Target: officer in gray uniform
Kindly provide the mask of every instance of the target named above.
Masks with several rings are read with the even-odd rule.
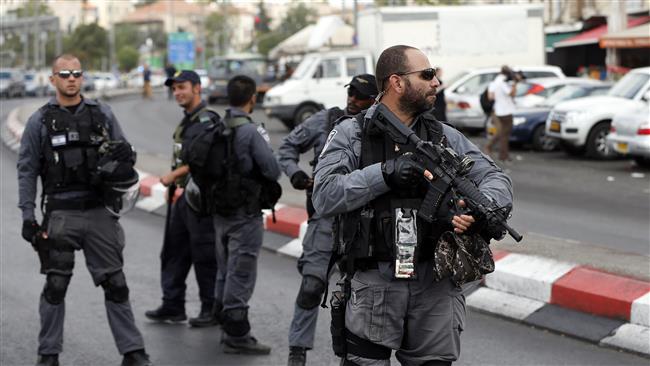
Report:
[[[242,183],[216,193],[224,196],[215,198],[216,210],[214,221],[216,236],[217,263],[218,271],[215,300],[222,304],[221,320],[224,333],[222,341],[225,353],[250,354],[270,354],[270,347],[259,343],[251,334],[248,316],[248,302],[252,296],[257,276],[257,261],[263,238],[263,219],[260,203],[260,190],[279,179],[281,172],[269,143],[268,135],[262,126],[257,126],[249,116],[256,102],[256,85],[253,79],[242,75],[233,77],[228,83],[227,90],[230,106],[226,111],[224,122],[230,126],[234,135],[234,152],[237,159],[236,172],[232,172]],[[237,205],[232,205],[233,201],[242,203]]]
[[[186,319],[185,304],[186,279],[191,267],[194,266],[201,302],[201,309],[198,316],[189,319],[189,324],[194,327],[204,327],[218,324],[216,313],[220,307],[214,301],[214,290],[217,270],[215,248],[215,237],[212,219],[209,215],[201,216],[190,207],[184,193],[171,205],[167,219],[165,236],[161,253],[161,285],[163,293],[163,304],[156,309],[145,312],[147,318],[158,321],[182,321]],[[191,70],[182,70],[169,77],[165,83],[172,91],[178,103],[184,110],[184,118],[173,133],[174,143],[172,171],[161,177],[160,182],[169,189],[168,197],[173,197],[176,188],[184,188],[189,180],[189,168],[182,158],[183,142],[191,139],[192,131],[198,124],[211,123],[219,123],[220,117],[216,112],[209,110],[201,98],[201,87],[199,75]]]
[[[135,156],[110,108],[104,104],[80,96],[83,74],[79,60],[73,55],[64,54],[54,60],[50,80],[56,89],[56,96],[29,118],[24,131],[17,165],[19,186],[19,207],[22,211],[23,225],[22,236],[37,249],[41,263],[41,272],[46,275],[46,282],[41,296],[39,308],[41,327],[39,336],[38,365],[58,365],[58,355],[62,350],[66,291],[72,275],[75,250],[84,250],[86,265],[96,286],[103,286],[108,321],[119,352],[124,355],[122,365],[151,365],[145,352],[143,338],[136,326],[129,299],[129,291],[123,270],[124,233],[117,217],[104,207],[106,203],[95,173],[104,156],[99,148],[109,141],[118,141],[108,157],[118,162],[129,162],[131,171]],[[43,192],[41,208],[45,208],[42,225],[37,223],[34,211],[37,188],[37,178],[40,174]]]
[[[465,321],[465,300],[462,289],[455,286],[448,277],[438,281],[434,280],[433,254],[437,240],[442,232],[468,233],[472,225],[481,226],[471,214],[454,213],[449,205],[443,205],[438,220],[431,224],[418,218],[417,225],[410,226],[409,232],[417,242],[414,269],[417,275],[406,280],[400,279],[395,270],[397,240],[402,240],[404,227],[393,237],[397,224],[422,203],[428,185],[424,181],[422,172],[412,158],[412,154],[406,153],[386,134],[376,129],[370,116],[375,112],[376,105],[370,108],[362,121],[348,119],[339,123],[330,134],[317,164],[313,200],[318,213],[325,216],[348,213],[355,215],[359,224],[353,235],[366,237],[366,248],[373,248],[356,256],[349,298],[345,309],[346,355],[343,365],[389,365],[392,350],[397,350],[396,358],[404,365],[449,365],[458,358],[460,351],[460,337]],[[512,187],[510,179],[472,143],[459,132],[435,120],[430,113],[439,84],[427,58],[420,50],[406,46],[394,46],[385,50],[378,59],[376,74],[382,104],[426,141],[442,141],[458,153],[468,155],[476,162],[467,177],[477,183],[481,192],[501,207],[512,203]],[[465,204],[461,200],[456,202],[461,207]]]
[[[306,361],[306,351],[313,348],[318,312],[318,306],[325,290],[325,284],[329,276],[327,270],[332,251],[332,239],[331,235],[332,219],[315,214],[311,199],[313,188],[313,179],[297,165],[301,154],[313,149],[314,158],[309,164],[314,167],[329,134],[337,120],[344,115],[353,116],[368,108],[378,94],[374,75],[362,74],[354,77],[347,86],[347,107],[343,110],[336,107],[318,112],[303,122],[284,138],[278,150],[278,159],[283,171],[290,179],[292,185],[295,189],[306,190],[306,205],[309,217],[307,230],[302,244],[303,250],[297,265],[302,277],[302,282],[297,296],[294,314],[289,333],[289,344],[290,348],[288,366],[304,365]]]

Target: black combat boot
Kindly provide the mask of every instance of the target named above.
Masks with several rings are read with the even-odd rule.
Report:
[[[201,310],[198,316],[193,318],[190,318],[189,321],[190,326],[195,327],[205,327],[217,325],[220,323],[218,314],[220,313],[221,308],[220,306],[216,306],[212,303],[202,303]]]
[[[271,351],[271,347],[262,344],[257,341],[255,337],[250,336],[242,339],[226,339],[222,340],[224,353],[231,354],[261,355],[268,355]]]
[[[171,309],[163,305],[154,310],[145,311],[145,315],[148,319],[156,321],[164,321],[181,322],[187,320],[187,316],[184,311],[180,311]]]
[[[303,347],[294,346],[290,346],[290,350],[288,358],[288,366],[305,366],[306,362],[306,353],[307,349]]]
[[[53,354],[51,355],[39,355],[38,360],[36,366],[59,366],[58,355],[59,354]]]
[[[149,359],[149,357],[146,353],[144,349],[128,352],[123,355],[123,360],[120,366],[151,366],[153,365]]]

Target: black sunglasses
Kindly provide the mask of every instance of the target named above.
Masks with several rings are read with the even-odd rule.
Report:
[[[366,95],[362,93],[355,88],[353,87],[349,87],[347,91],[348,98],[349,97],[353,97],[358,100],[365,100],[372,99],[373,97]]]
[[[395,73],[395,75],[402,76],[416,73],[420,73],[419,75],[421,79],[428,81],[434,80],[432,79],[437,76],[436,75],[436,69],[434,68],[428,68],[426,69],[420,70],[407,72],[397,73]]]
[[[67,79],[71,76],[78,79],[79,78],[83,75],[83,71],[81,70],[61,70],[61,71],[54,73],[63,79]]]

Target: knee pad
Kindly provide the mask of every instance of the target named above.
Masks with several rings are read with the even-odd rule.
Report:
[[[56,274],[48,274],[46,278],[46,283],[43,292],[43,296],[47,302],[53,305],[57,305],[62,303],[65,297],[70,279],[72,277]]]
[[[310,275],[303,276],[301,285],[296,301],[297,305],[302,308],[308,310],[312,309],[317,307],[322,299],[322,296],[325,290],[325,283],[317,277]]]
[[[248,320],[247,313],[247,309],[232,309],[223,312],[223,318],[222,316],[223,326],[222,324],[223,329],[227,334],[231,336],[240,337],[245,335],[249,333],[250,329],[250,324]]]
[[[123,272],[119,271],[112,274],[104,281],[101,284],[104,290],[105,294],[105,299],[117,303],[122,303],[128,301],[129,295],[129,290],[127,286],[125,277]]]

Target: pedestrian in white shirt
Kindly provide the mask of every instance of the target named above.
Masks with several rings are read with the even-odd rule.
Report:
[[[499,160],[506,161],[510,161],[509,154],[509,139],[513,124],[513,115],[515,108],[514,98],[517,84],[521,79],[520,75],[512,71],[509,67],[504,65],[501,69],[500,73],[489,86],[488,91],[489,99],[494,100],[493,115],[493,120],[497,128],[496,134],[487,144],[485,148],[487,154],[491,154],[494,146],[498,144],[499,148]]]

